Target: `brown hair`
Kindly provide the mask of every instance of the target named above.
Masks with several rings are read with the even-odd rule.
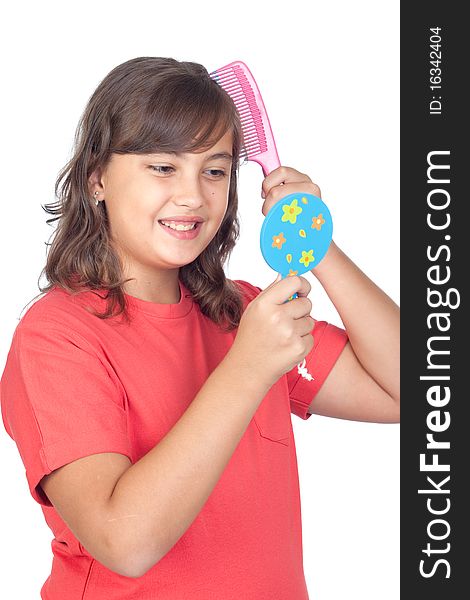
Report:
[[[104,290],[108,306],[103,314],[92,311],[95,316],[104,319],[121,314],[129,320],[123,285],[131,279],[122,280],[122,266],[118,255],[112,247],[105,203],[100,201],[97,207],[90,197],[89,178],[95,169],[106,166],[112,154],[202,151],[211,147],[230,129],[233,133],[233,159],[227,211],[218,231],[204,251],[192,262],[179,268],[179,277],[200,307],[202,313],[228,331],[238,326],[242,311],[242,301],[237,286],[225,277],[223,266],[239,237],[237,179],[242,141],[241,125],[234,103],[223,89],[212,80],[204,66],[191,62],[180,62],[172,58],[138,57],[118,65],[101,82],[89,100],[76,130],[73,156],[59,174],[55,186],[56,202],[43,206],[44,211],[55,216],[45,222],[59,221],[40,278],[45,274],[49,284],[39,288],[43,294],[58,285],[73,294],[91,290]]]

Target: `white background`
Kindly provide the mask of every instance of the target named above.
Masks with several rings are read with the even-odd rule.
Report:
[[[10,4],[2,16],[1,50],[2,76],[1,121],[2,218],[0,224],[1,290],[0,373],[4,365],[13,332],[23,307],[38,293],[37,280],[45,262],[46,242],[53,231],[40,205],[54,201],[54,178],[70,157],[76,124],[91,93],[105,75],[118,64],[137,56],[166,56],[203,63],[210,71],[239,58],[247,63],[258,82],[271,121],[281,162],[309,175],[318,184],[334,218],[335,242],[393,299],[399,304],[399,2],[291,1],[287,3],[224,2],[88,1],[72,3],[58,2]],[[305,573],[311,600],[396,600],[399,596],[399,426],[344,421],[314,416],[305,422],[293,416],[301,486]],[[0,565],[0,595],[10,600],[39,598],[39,590],[51,570],[51,535],[39,507],[29,495],[23,465],[13,441],[0,428],[0,445],[2,472]],[[240,170],[241,238],[226,269],[228,276],[266,287],[276,276],[264,262],[259,249],[259,232],[263,219],[260,194],[262,171],[256,163],[246,163]],[[314,277],[308,272],[314,316],[341,326],[340,318]]]

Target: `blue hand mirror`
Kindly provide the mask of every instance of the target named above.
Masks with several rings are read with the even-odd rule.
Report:
[[[284,278],[293,275],[301,275],[318,265],[325,255],[332,240],[333,225],[331,215],[325,203],[318,197],[311,194],[301,193],[294,193],[286,196],[277,202],[270,210],[265,218],[261,229],[260,240],[261,252],[266,262]],[[296,293],[290,299],[297,297]]]

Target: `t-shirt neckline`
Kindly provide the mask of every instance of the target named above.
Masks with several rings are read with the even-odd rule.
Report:
[[[178,280],[180,289],[180,299],[178,303],[168,304],[162,304],[144,300],[128,294],[124,293],[125,298],[131,311],[139,311],[151,316],[165,318],[176,318],[185,316],[189,313],[193,305],[193,300],[191,294],[180,280]]]

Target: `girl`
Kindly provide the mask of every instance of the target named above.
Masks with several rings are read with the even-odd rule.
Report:
[[[135,58],[116,67],[102,81],[90,99],[77,130],[75,154],[56,180],[59,201],[45,209],[59,221],[44,270],[49,284],[39,290],[45,294],[30,307],[17,326],[1,382],[1,407],[6,430],[18,445],[32,496],[39,504],[54,535],[52,572],[40,591],[44,600],[210,599],[303,600],[308,598],[303,571],[299,488],[291,412],[306,420],[312,413],[353,420],[396,423],[399,419],[399,318],[397,306],[332,243],[323,261],[313,271],[339,312],[346,330],[312,319],[308,280],[297,276],[277,280],[263,291],[247,282],[226,280],[223,267],[238,237],[237,176],[243,141],[238,114],[230,98],[200,65],[163,58]],[[263,180],[264,214],[282,197],[292,192],[321,193],[309,177],[291,168],[280,167]],[[301,378],[295,366],[305,358],[313,381]],[[286,302],[297,291],[299,298]]]

